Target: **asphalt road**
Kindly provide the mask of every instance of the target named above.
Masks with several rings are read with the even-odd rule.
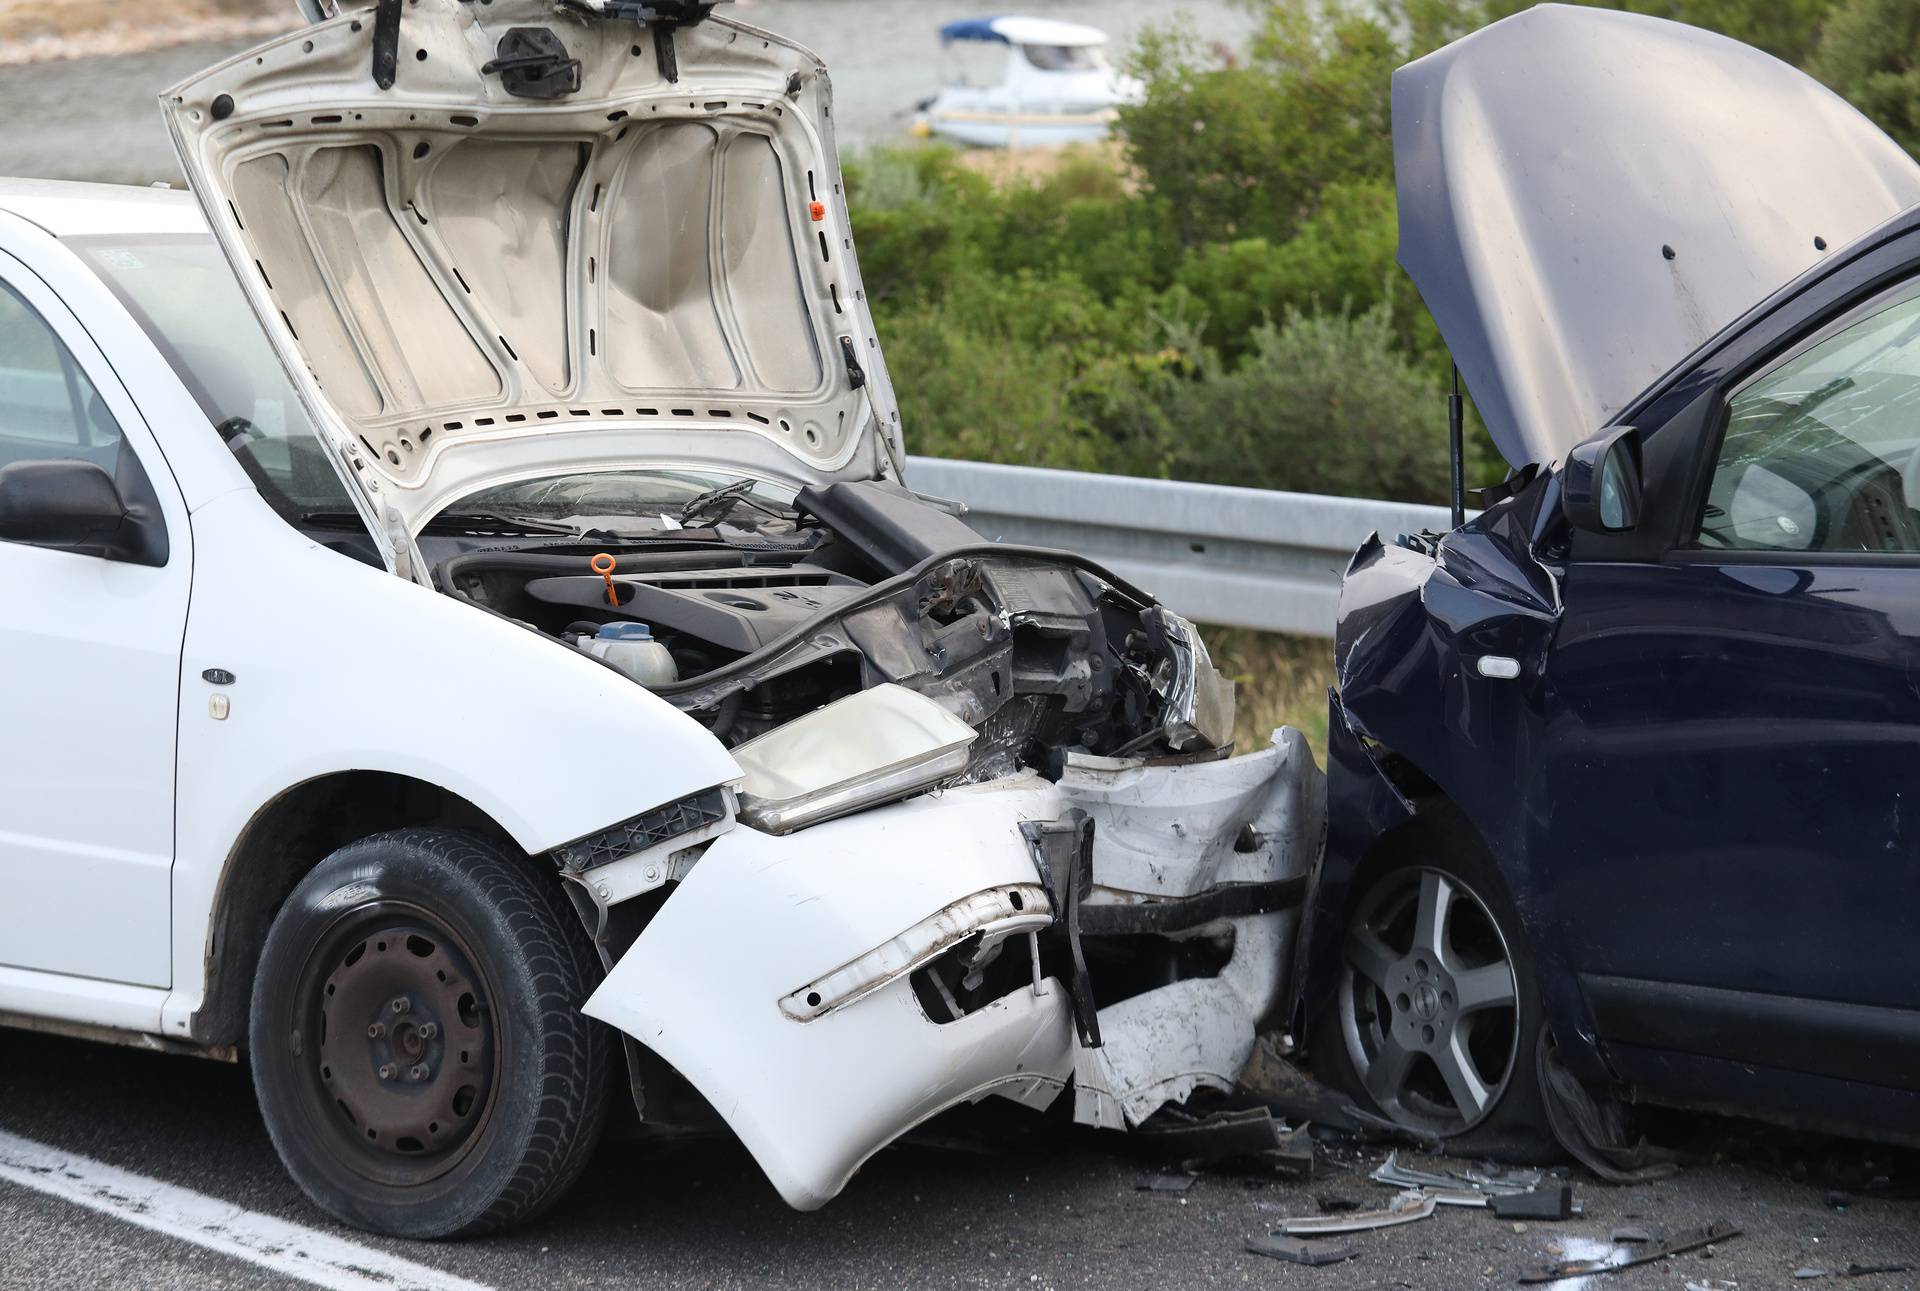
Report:
[[[1721,1219],[1744,1233],[1706,1254],[1587,1280],[1598,1291],[1685,1287],[1689,1281],[1755,1287],[1797,1286],[1795,1268],[1920,1262],[1920,1203],[1871,1198],[1830,1206],[1827,1180],[1784,1177],[1796,1169],[1825,1167],[1803,1141],[1736,1128],[1717,1133],[1710,1150],[1747,1160],[1690,1167],[1676,1179],[1630,1189],[1578,1184],[1584,1214],[1571,1223],[1514,1226],[1482,1212],[1444,1209],[1431,1220],[1359,1238],[1360,1257],[1344,1265],[1309,1270],[1243,1253],[1243,1244],[1287,1213],[1313,1213],[1329,1193],[1377,1204],[1390,1194],[1365,1178],[1380,1152],[1336,1150],[1313,1182],[1203,1174],[1183,1196],[1135,1189],[1146,1168],[1116,1136],[1058,1131],[1015,1110],[933,1126],[972,1147],[910,1145],[882,1152],[825,1210],[804,1215],[787,1210],[743,1151],[729,1142],[662,1146],[610,1142],[562,1208],[534,1226],[488,1240],[434,1245],[382,1241],[333,1225],[315,1213],[281,1171],[254,1108],[245,1068],[0,1030],[0,1131],[177,1185],[491,1287],[1145,1287],[1240,1285],[1411,1288],[1512,1287],[1519,1272],[1555,1256],[1604,1249],[1615,1225],[1677,1229]],[[303,1285],[262,1268],[11,1182],[0,1182],[0,1287],[262,1288]],[[1864,1148],[1839,1148],[1847,1171],[1901,1172]],[[1915,1286],[1915,1274],[1886,1274],[1844,1282],[1862,1288]]]

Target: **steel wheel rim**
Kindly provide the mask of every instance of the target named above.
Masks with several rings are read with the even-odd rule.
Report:
[[[454,1169],[472,1150],[492,1112],[504,1039],[490,986],[463,940],[430,912],[408,903],[381,901],[342,912],[309,950],[298,976],[288,1031],[311,1142],[333,1168],[375,1183],[403,1187],[428,1183]]]
[[[1350,1061],[1368,1095],[1391,1119],[1444,1137],[1476,1127],[1499,1104],[1517,1065],[1521,1025],[1518,982],[1510,949],[1486,902],[1463,880],[1434,868],[1416,868],[1389,875],[1368,894],[1344,933],[1338,993],[1339,1016]]]

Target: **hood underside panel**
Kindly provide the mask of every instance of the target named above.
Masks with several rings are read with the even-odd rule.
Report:
[[[759,431],[823,472],[845,466],[876,419],[884,434],[895,420],[845,230],[825,73],[800,47],[720,19],[674,31],[675,65],[663,70],[652,33],[632,21],[571,16],[529,0],[480,5],[428,0],[402,10],[397,83],[383,91],[372,76],[374,22],[343,16],[242,55],[170,92],[165,104],[193,184],[289,363],[382,476],[403,487],[419,485],[442,449],[475,438],[500,439],[606,422]],[[580,89],[556,100],[515,97],[492,62],[509,28],[549,28],[580,63]]]
[[[1493,438],[1510,463],[1551,462],[1594,432],[1687,353],[1816,261],[1920,200],[1920,166],[1849,104],[1791,66],[1735,41],[1662,19],[1547,4],[1491,25],[1397,71],[1392,85],[1401,260],[1434,315]]]

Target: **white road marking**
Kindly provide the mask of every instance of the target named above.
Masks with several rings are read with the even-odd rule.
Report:
[[[334,1291],[490,1291],[483,1285],[382,1251],[46,1145],[0,1130],[0,1179],[62,1199],[112,1217]]]

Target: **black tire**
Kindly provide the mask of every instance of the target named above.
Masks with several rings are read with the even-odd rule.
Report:
[[[271,925],[255,980],[250,1019],[251,1062],[258,1101],[275,1148],[292,1177],[318,1207],[347,1224],[391,1236],[420,1239],[474,1236],[528,1220],[556,1201],[577,1178],[597,1144],[606,1114],[612,1036],[578,1011],[600,974],[591,945],[555,881],[543,881],[523,859],[473,835],[407,828],[358,841],[328,856],[295,888]]]
[[[1548,1130],[1536,1068],[1544,1011],[1527,939],[1503,880],[1489,859],[1461,847],[1440,845],[1429,834],[1416,854],[1405,851],[1364,875],[1342,920],[1342,966],[1315,1023],[1311,1055],[1319,1080],[1350,1093],[1359,1107],[1441,1141],[1447,1152],[1538,1164],[1564,1159]],[[1425,883],[1430,872],[1474,904],[1454,906],[1456,919],[1465,911],[1464,948],[1451,965],[1461,977],[1443,968],[1428,977],[1430,966],[1411,943],[1395,966],[1393,995],[1352,965],[1351,940],[1362,923],[1377,931],[1384,919],[1391,950],[1400,950],[1400,940],[1392,935],[1394,902],[1406,900],[1406,888]],[[1502,953],[1513,983],[1512,1020],[1490,1008],[1463,1027],[1454,992],[1469,967],[1487,968]],[[1397,1027],[1418,1050],[1398,1097],[1379,1098],[1362,1074]],[[1446,1044],[1456,1029],[1462,1035],[1464,1055],[1483,1087],[1495,1093],[1482,1110],[1469,1115],[1441,1072],[1443,1059],[1461,1060]],[[1431,1028],[1421,1013],[1423,1003],[1435,1007]],[[1412,919],[1419,919],[1417,892]]]

